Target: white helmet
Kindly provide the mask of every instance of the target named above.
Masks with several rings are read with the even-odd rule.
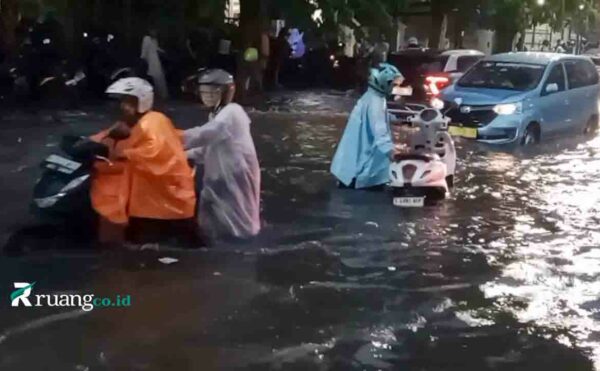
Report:
[[[119,96],[124,95],[136,97],[138,100],[138,113],[144,113],[152,109],[154,98],[153,88],[151,84],[145,80],[135,77],[129,77],[120,79],[112,84],[107,88],[106,93],[112,96]]]

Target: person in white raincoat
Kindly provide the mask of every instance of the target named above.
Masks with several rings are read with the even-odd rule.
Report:
[[[241,106],[232,102],[235,89],[233,76],[225,71],[216,69],[207,71],[199,77],[200,94],[204,105],[213,109],[208,124],[184,131],[184,145],[189,158],[203,169],[202,187],[199,196],[198,221],[204,232],[215,237],[232,237],[244,239],[257,235],[260,230],[260,168],[253,140],[250,131],[250,119]]]
[[[168,99],[168,89],[159,54],[165,52],[159,46],[157,38],[157,34],[155,30],[152,30],[143,38],[141,54],[141,59],[145,60],[148,66],[148,70],[147,73],[153,78],[155,92],[163,99]]]

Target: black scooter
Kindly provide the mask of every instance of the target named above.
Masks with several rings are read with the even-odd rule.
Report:
[[[23,227],[12,234],[2,249],[4,254],[15,256],[21,255],[30,251],[72,249],[88,249],[90,245],[94,243],[97,232],[97,217],[92,207],[90,197],[91,179],[94,161],[107,160],[109,150],[105,145],[92,141],[88,138],[76,136],[64,136],[60,145],[61,153],[50,155],[41,163],[42,173],[33,190],[33,199],[31,203],[31,210],[36,218],[35,223]]]
[[[94,218],[89,195],[93,165],[95,161],[101,160],[108,161],[109,149],[103,144],[95,142],[86,137],[70,136],[65,136],[62,140],[60,147],[63,152],[62,154],[52,154],[41,163],[43,174],[34,187],[32,209],[42,220],[52,222],[68,219],[72,222],[87,222]]]

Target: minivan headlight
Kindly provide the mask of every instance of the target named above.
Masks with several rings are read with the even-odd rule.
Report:
[[[521,101],[516,103],[498,104],[493,108],[494,112],[498,114],[499,115],[505,115],[520,114],[522,111],[522,105]]]

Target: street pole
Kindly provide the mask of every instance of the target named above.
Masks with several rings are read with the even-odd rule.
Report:
[[[134,44],[132,43],[133,37],[133,28],[132,21],[133,23],[132,10],[132,0],[124,0],[124,10],[123,8],[124,14],[124,33],[125,33],[124,37],[127,47],[130,47]]]

